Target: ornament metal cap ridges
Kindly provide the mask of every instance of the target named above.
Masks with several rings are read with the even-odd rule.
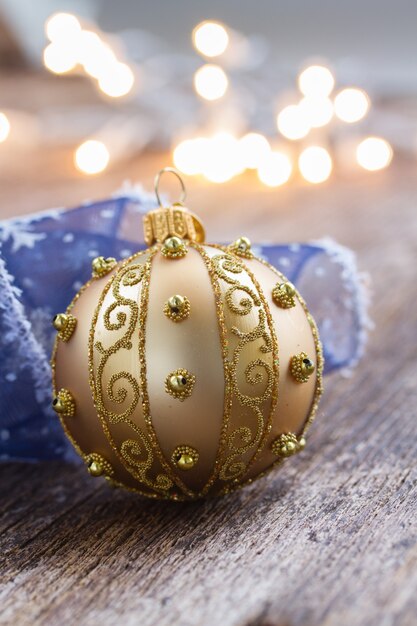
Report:
[[[176,169],[166,167],[157,175],[154,186],[160,207],[144,216],[144,235],[147,248],[120,262],[101,256],[94,260],[92,278],[83,286],[65,311],[53,320],[57,332],[52,358],[53,384],[53,406],[69,439],[83,459],[90,475],[148,497],[180,501],[225,494],[252,481],[304,448],[306,432],[314,417],[322,390],[323,357],[316,325],[297,289],[275,268],[254,254],[249,238],[242,235],[227,246],[205,243],[205,230],[199,218],[185,207],[185,186]],[[163,206],[158,192],[162,174],[170,172],[179,179],[182,190],[180,201],[170,206]]]

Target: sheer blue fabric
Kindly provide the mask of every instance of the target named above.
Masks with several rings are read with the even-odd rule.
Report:
[[[105,201],[86,204],[71,210],[60,209],[0,222],[0,459],[38,460],[59,458],[74,459],[74,454],[50,405],[51,399],[51,375],[49,361],[54,335],[51,320],[56,312],[64,311],[73,296],[91,275],[90,259],[100,255],[124,258],[144,247],[140,215],[155,206],[154,200],[140,189],[132,189]],[[354,366],[362,354],[368,324],[363,279],[357,271],[353,253],[329,240],[310,243],[294,243],[286,245],[256,245],[254,251],[279,269],[299,288],[319,326],[325,357],[325,373]]]

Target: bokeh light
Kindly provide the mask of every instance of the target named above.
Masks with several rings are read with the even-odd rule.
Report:
[[[298,105],[289,105],[280,111],[277,117],[277,127],[281,134],[288,139],[293,140],[297,140],[306,136],[310,130],[310,127],[306,118],[301,109]]]
[[[72,40],[73,41],[81,34],[81,26],[79,21],[74,15],[67,13],[59,13],[56,13],[49,17],[45,25],[45,30],[47,38],[52,42],[60,42]]]
[[[232,104],[229,97],[225,107],[216,106],[216,127],[232,132],[221,132],[209,137],[189,137],[178,143],[173,150],[173,161],[178,170],[188,175],[202,175],[211,182],[222,183],[247,170],[256,170],[259,180],[267,186],[275,187],[285,184],[291,177],[294,165],[292,156],[280,150],[273,151],[267,137],[257,132],[249,132],[237,139],[232,133],[245,127],[248,121],[236,104],[231,116],[226,107]],[[86,74],[94,80],[100,92],[111,98],[122,98],[132,91],[137,80],[135,66],[124,61],[119,55],[113,41],[92,26],[92,30],[83,28],[80,20],[73,14],[60,12],[52,15],[45,21],[45,30],[48,40],[43,57],[45,68],[56,74],[65,74],[75,70]],[[302,95],[278,112],[276,122],[279,133],[287,140],[296,141],[303,140],[314,129],[319,129],[329,125],[334,116],[348,124],[360,121],[370,110],[370,100],[365,91],[355,87],[342,88],[330,100],[335,84],[335,79],[331,70],[323,64],[311,64],[298,74],[298,86]],[[192,37],[194,47],[207,61],[194,73],[194,90],[203,100],[214,101],[221,99],[229,89],[229,78],[223,67],[209,60],[227,52],[229,64],[240,37],[218,21],[205,20],[193,28]],[[354,150],[356,150],[356,162],[365,169],[377,170],[388,166],[394,154],[389,143],[382,138],[368,137],[358,145],[353,138],[349,164],[355,163]],[[333,167],[332,157],[325,148],[314,145],[299,151],[298,165],[301,176],[308,182],[321,183],[329,178]],[[107,168],[110,158],[109,150],[101,141],[89,140],[79,146],[73,155],[76,166],[84,174],[96,174]],[[0,113],[0,142],[6,139],[11,129],[6,115]],[[332,142],[332,128],[321,132],[317,131],[309,143],[316,142],[321,143],[319,137],[324,135]]]
[[[298,83],[300,91],[306,96],[316,98],[323,98],[329,96],[333,89],[335,82],[334,78],[330,70],[326,67],[318,65],[311,65],[301,72],[298,78]]]
[[[222,68],[216,65],[210,64],[206,64],[199,68],[194,75],[194,84],[196,92],[205,99],[211,101],[221,98],[225,93],[228,87],[228,79],[226,74]]]
[[[68,42],[64,42],[62,43],[51,43],[44,49],[43,58],[45,67],[52,72],[56,74],[63,74],[69,72],[75,68],[78,62],[77,50]]]
[[[0,112],[0,143],[4,142],[8,137],[10,132],[10,123],[7,116],[4,113]]]
[[[135,82],[135,75],[130,66],[118,60],[111,46],[95,31],[82,28],[76,17],[70,14],[58,13],[47,20],[45,27],[48,37],[53,41],[44,49],[44,63],[46,68],[57,74],[63,74],[69,72],[77,67],[81,66],[90,77],[97,80],[99,89],[109,97],[118,98],[125,96],[132,90]]]
[[[199,137],[194,139],[188,139],[181,142],[175,147],[173,154],[173,159],[175,167],[183,173],[187,175],[196,175],[202,173],[204,158],[209,140],[203,137]]]
[[[239,143],[235,137],[229,133],[225,132],[221,132],[212,137],[207,144],[206,152],[203,163],[202,172],[206,179],[215,183],[222,183],[227,181],[239,174],[245,169],[241,157]]]
[[[300,172],[304,179],[309,182],[315,184],[322,183],[328,179],[332,170],[332,160],[330,155],[326,149],[318,146],[310,146],[301,152],[298,162]]]
[[[258,168],[258,177],[262,183],[270,187],[275,187],[280,186],[287,182],[291,175],[292,171],[292,164],[288,156],[282,152],[274,151],[267,155]]]
[[[370,104],[369,98],[363,90],[356,88],[345,88],[336,95],[334,102],[334,107],[336,116],[343,121],[349,123],[353,123],[362,119],[368,112]]]
[[[90,55],[83,55],[83,67],[86,73],[90,75],[92,78],[99,79],[107,74],[113,66],[117,64],[117,60],[115,54],[107,44],[100,42],[101,45],[96,50],[92,49]]]
[[[229,36],[225,27],[219,23],[210,21],[206,21],[197,25],[193,31],[193,43],[198,52],[208,57],[215,57],[224,53],[229,43]]]
[[[356,156],[358,164],[366,170],[373,171],[379,170],[387,167],[392,160],[393,152],[391,145],[384,139],[379,137],[368,137],[361,142],[357,147]]]
[[[271,147],[266,137],[261,134],[253,132],[250,132],[243,136],[239,141],[239,147],[243,164],[246,169],[256,169],[265,159],[271,153]]]
[[[298,105],[309,126],[312,128],[318,128],[327,125],[331,120],[333,116],[333,104],[329,98],[325,97],[324,98],[310,97],[305,96]]]
[[[131,90],[134,84],[135,79],[132,71],[128,65],[124,63],[118,62],[107,68],[107,70],[99,79],[98,85],[101,91],[110,97],[117,98],[127,95]]]
[[[220,132],[209,138],[205,137],[198,137],[194,139],[187,139],[179,143],[175,148],[173,152],[173,160],[176,167],[182,172],[189,175],[202,174],[208,181],[216,183],[222,183],[227,181],[244,171],[245,168],[242,157],[242,151],[240,147],[240,143],[232,134],[225,132]]]
[[[94,140],[87,140],[78,147],[75,153],[75,157],[74,159],[77,169],[83,173],[90,175],[97,174],[105,170],[108,165],[110,158],[109,152],[105,144],[100,141]]]
[[[87,30],[83,30],[77,44],[79,62],[87,73],[94,78],[98,79],[104,76],[116,65],[117,61],[116,57],[110,46],[103,42],[97,33]]]

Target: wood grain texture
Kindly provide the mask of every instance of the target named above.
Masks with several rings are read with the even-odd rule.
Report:
[[[191,181],[189,206],[201,214],[211,239],[227,239],[246,233],[253,239],[299,240],[331,235],[358,252],[360,267],[370,272],[374,292],[372,314],[375,324],[366,357],[351,378],[331,377],[305,452],[259,482],[224,499],[180,505],[144,501],[88,478],[83,468],[50,464],[30,465],[8,464],[1,467],[0,623],[23,625],[89,625],[194,626],[410,626],[416,623],[417,608],[416,485],[417,326],[416,233],[417,188],[413,164],[397,162],[388,172],[345,180],[339,178],[321,189],[298,185],[274,192],[261,190],[250,177],[219,188]],[[132,175],[148,184],[157,168],[167,163],[167,155],[149,155],[126,165],[126,172],[115,170],[103,179],[81,180],[78,187],[54,165],[52,155],[41,152],[34,170],[47,160],[52,166],[47,174],[43,169],[41,185],[34,173],[24,186],[36,185],[30,199],[18,188],[15,204],[11,201],[12,189],[4,184],[0,192],[1,210],[25,212],[47,206],[77,202],[84,196],[99,197],[117,187],[121,179]]]

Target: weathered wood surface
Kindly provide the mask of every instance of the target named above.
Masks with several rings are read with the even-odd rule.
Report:
[[[417,322],[416,233],[417,186],[415,180],[415,164],[397,163],[387,173],[360,176],[352,181],[340,179],[322,189],[298,186],[273,192],[262,190],[250,179],[219,187],[190,183],[189,205],[200,212],[212,239],[227,239],[242,233],[260,239],[295,240],[331,235],[358,252],[360,266],[371,274],[374,293],[372,315],[376,325],[365,359],[350,379],[335,377],[327,380],[325,395],[305,452],[256,484],[224,499],[180,505],[144,501],[88,478],[84,470],[56,464],[30,465],[10,464],[0,467],[1,531],[0,572],[0,623],[23,625],[88,625],[275,626],[406,626],[416,624],[417,606],[416,489]],[[99,197],[116,188],[124,177],[140,178],[150,186],[151,175],[168,160],[166,155],[147,156],[100,179],[75,181],[59,168],[57,155],[40,152],[23,186],[13,185],[23,174],[9,170],[9,182],[0,191],[2,215],[76,202],[85,197]]]

